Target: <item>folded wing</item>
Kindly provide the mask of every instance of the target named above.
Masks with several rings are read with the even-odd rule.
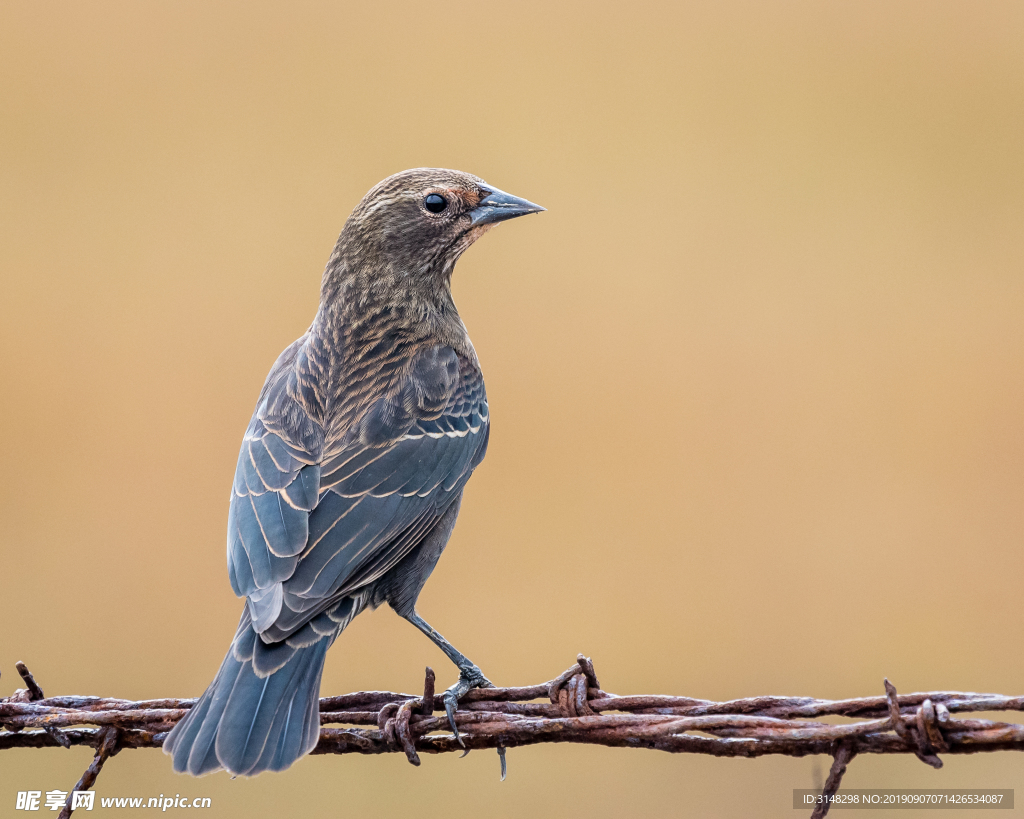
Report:
[[[433,347],[420,352],[387,394],[366,401],[366,408],[331,446],[323,447],[321,438],[308,434],[308,419],[296,415],[292,407],[285,415],[307,425],[304,435],[292,435],[278,412],[274,419],[263,418],[258,410],[241,446],[229,513],[228,563],[232,585],[237,595],[246,596],[253,626],[266,643],[297,637],[300,630],[354,592],[381,577],[421,542],[456,498],[486,450],[488,431],[487,403],[482,378],[474,362],[461,358],[450,347]],[[260,407],[281,406],[279,391],[288,389],[287,377],[272,385],[270,378]]]

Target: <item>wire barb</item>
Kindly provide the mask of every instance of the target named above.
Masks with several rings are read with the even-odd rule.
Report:
[[[949,747],[940,731],[934,706],[930,698],[925,698],[914,715],[913,729],[908,725],[901,712],[896,689],[889,680],[885,678],[884,685],[886,692],[888,709],[894,729],[898,736],[911,746],[915,754],[920,760],[937,769],[943,766],[941,759],[935,754],[936,750],[948,751]]]
[[[42,689],[38,684],[24,662],[18,661],[15,665],[16,669],[25,683],[29,693],[29,700],[34,701],[44,699],[44,693]]]
[[[837,748],[833,757],[833,761],[830,771],[823,788],[821,801],[816,805],[811,815],[811,819],[823,819],[828,813],[831,806],[832,800],[838,790],[849,763],[855,755],[848,745],[840,744]]]
[[[85,791],[91,788],[95,782],[98,775],[107,759],[118,752],[118,740],[119,732],[116,727],[110,726],[104,728],[101,742],[94,758],[78,782],[69,794],[57,819],[69,819],[74,809],[73,805],[74,791]]]
[[[16,669],[26,685],[26,689],[21,692],[16,692],[14,696],[18,697],[19,693],[24,693],[24,698],[31,702],[42,700],[45,696],[43,691],[23,661],[15,662]],[[60,729],[50,726],[45,726],[44,731],[54,739],[63,747],[67,749],[71,748],[71,742]]]

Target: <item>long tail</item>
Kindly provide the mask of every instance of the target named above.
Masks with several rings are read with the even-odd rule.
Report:
[[[314,748],[319,736],[319,688],[327,650],[346,623],[330,623],[337,628],[331,633],[316,632],[307,626],[292,638],[273,645],[264,644],[252,628],[249,610],[246,606],[234,639],[216,677],[201,698],[165,739],[163,751],[172,756],[174,770],[198,776],[223,768],[236,775],[254,775],[266,770],[281,771]]]

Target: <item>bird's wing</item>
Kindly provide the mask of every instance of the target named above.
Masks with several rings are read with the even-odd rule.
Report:
[[[488,433],[488,409],[482,378],[475,364],[459,357],[451,347],[434,347],[421,352],[389,392],[371,402],[340,439],[321,454],[303,451],[279,425],[255,423],[243,444],[230,512],[229,555],[235,592],[247,595],[255,629],[267,638],[304,641],[304,626],[314,627],[341,598],[376,580],[393,567],[422,540],[460,492],[485,451]]]

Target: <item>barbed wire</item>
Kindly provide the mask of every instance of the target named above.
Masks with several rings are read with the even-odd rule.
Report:
[[[730,757],[831,755],[834,760],[822,795],[835,795],[849,761],[857,754],[912,754],[937,769],[943,765],[939,755],[1024,750],[1024,724],[952,717],[954,713],[1024,711],[1024,697],[945,691],[902,695],[885,679],[885,695],[836,701],[802,697],[762,696],[721,702],[677,696],[649,695],[620,696],[602,690],[590,659],[581,654],[575,664],[549,682],[523,687],[475,689],[461,699],[456,721],[462,740],[452,735],[440,696],[434,693],[434,672],[427,668],[422,695],[369,691],[320,699],[321,736],[313,754],[377,754],[402,752],[413,765],[420,765],[420,754],[497,748],[505,778],[505,749],[541,743],[570,742]],[[197,700],[175,698],[137,701],[85,696],[47,697],[23,663],[16,666],[27,687],[0,701],[0,749],[85,745],[98,751],[76,790],[90,788],[106,760],[123,749],[161,747],[168,732]],[[815,808],[814,819],[826,816],[830,801],[824,798]],[[71,816],[71,795],[58,819]],[[841,724],[820,721],[838,716],[852,721]]]

